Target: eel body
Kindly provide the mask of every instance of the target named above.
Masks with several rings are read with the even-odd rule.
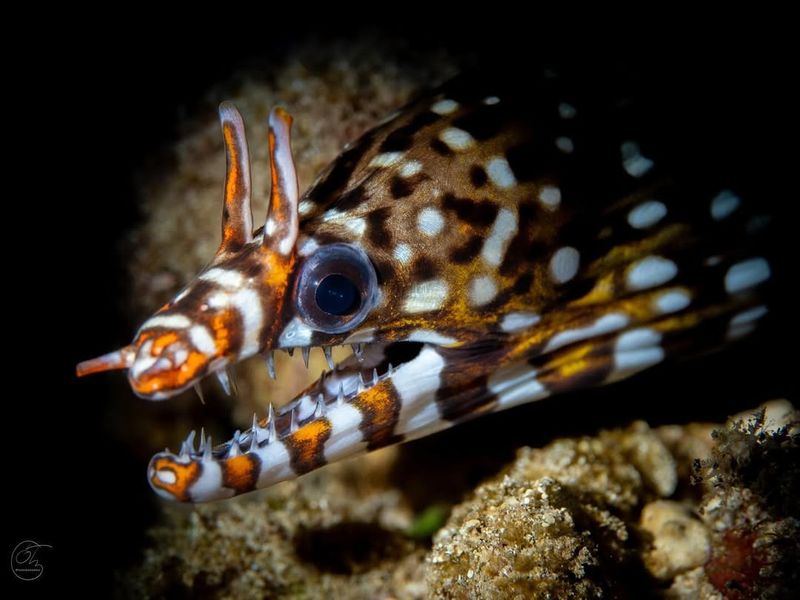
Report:
[[[456,79],[418,99],[348,146],[306,193],[300,196],[290,149],[291,116],[277,107],[269,117],[272,192],[264,227],[254,230],[250,207],[250,169],[244,124],[235,107],[223,102],[220,115],[227,156],[221,246],[211,262],[175,298],[143,323],[130,346],[78,365],[79,375],[124,367],[135,394],[156,401],[181,393],[213,373],[226,385],[229,366],[260,354],[273,374],[273,351],[322,347],[332,369],[285,406],[254,420],[251,428],[218,445],[191,433],[177,453],[161,452],[152,457],[147,476],[155,492],[170,500],[198,502],[225,498],[267,486],[364,451],[426,435],[462,421],[577,388],[613,382],[678,356],[717,347],[749,334],[766,314],[772,267],[761,246],[769,220],[757,198],[748,198],[720,171],[698,163],[643,101],[630,94],[590,89],[556,76],[520,86],[482,72]],[[331,346],[351,344],[355,352],[336,366],[330,359]]]

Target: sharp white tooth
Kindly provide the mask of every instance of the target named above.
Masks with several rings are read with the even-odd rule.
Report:
[[[393,367],[392,363],[389,363],[387,373],[385,373],[389,376],[391,376],[393,372]]]
[[[227,370],[220,370],[216,372],[217,378],[226,395],[231,396],[233,392],[232,384]]]
[[[205,404],[204,396],[200,382],[196,382],[193,387],[200,400],[202,404]]]
[[[194,439],[196,434],[196,430],[192,430],[187,437],[183,442],[181,446],[181,450],[180,455],[183,457],[187,456],[190,454],[194,453]]]
[[[343,405],[345,400],[344,395],[343,383],[340,382],[337,397],[337,406],[341,406]]]
[[[205,446],[203,450],[202,460],[206,462],[212,460],[212,439],[210,435],[206,440]]]
[[[306,346],[302,348],[302,355],[304,363],[306,368],[308,368],[309,363],[309,359],[310,347]]]
[[[332,371],[334,368],[334,364],[332,356],[332,350],[330,346],[323,346],[323,352],[328,366]]]
[[[362,361],[364,357],[363,351],[364,351],[364,343],[357,343],[355,344],[351,344],[353,352],[356,357],[358,361]]]
[[[296,419],[296,412],[294,408],[291,410],[290,417],[290,433],[294,433],[297,429],[298,427]]]
[[[260,427],[255,413],[254,412],[253,419],[251,430],[250,444],[249,451],[252,452],[258,448],[258,434],[261,428]]]
[[[276,375],[275,371],[273,350],[270,350],[266,355],[266,362],[269,375],[274,380],[276,379]]]
[[[201,431],[200,435],[199,444],[197,452],[200,453],[204,451],[205,447],[206,439],[203,426],[202,428],[201,426]]]
[[[365,383],[363,379],[362,373],[359,370],[358,378],[357,393],[359,393],[363,392],[366,388]]]
[[[379,380],[378,371],[377,373],[377,368],[373,368],[372,379],[372,384],[373,386],[377,384]]]
[[[267,419],[268,419],[268,423],[267,430],[268,428],[267,438],[268,444],[276,439],[276,435],[275,412],[272,403],[269,404]]]
[[[231,440],[226,458],[233,458],[241,454],[239,443],[240,432],[238,429],[234,434]]]
[[[316,405],[314,413],[314,418],[321,418],[325,416],[327,408],[324,399],[323,394],[319,394]]]

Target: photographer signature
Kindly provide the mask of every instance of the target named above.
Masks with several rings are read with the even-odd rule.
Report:
[[[45,548],[52,548],[52,546],[45,544],[40,544],[31,540],[24,540],[18,544],[14,549],[11,556],[11,568],[15,575],[20,579],[26,581],[34,581],[42,575],[44,568],[37,555],[40,549]]]

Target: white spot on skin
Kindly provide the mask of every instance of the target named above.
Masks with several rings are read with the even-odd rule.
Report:
[[[750,323],[759,319],[766,315],[768,311],[767,306],[762,305],[757,306],[739,313],[732,318],[730,322],[731,325],[739,325],[747,323]]]
[[[505,332],[516,332],[527,328],[535,324],[540,320],[540,315],[533,313],[517,312],[507,314],[503,319],[500,324],[501,329]]]
[[[628,271],[626,281],[628,288],[632,290],[642,290],[658,286],[671,280],[676,276],[678,269],[674,262],[665,258],[656,256],[649,256],[635,263]]]
[[[655,300],[655,307],[660,314],[667,314],[677,312],[689,306],[691,299],[688,293],[681,289],[675,289],[659,294]]]
[[[576,275],[579,266],[580,256],[579,252],[574,247],[563,247],[555,252],[550,261],[550,271],[553,278],[557,283],[564,283],[570,280]]]
[[[558,107],[559,116],[564,119],[571,119],[575,117],[577,112],[575,108],[571,105],[565,102],[561,102]]]
[[[507,189],[517,184],[516,179],[506,159],[501,157],[495,157],[488,161],[486,169],[489,178],[494,185],[501,189]]]
[[[615,344],[614,355],[614,372],[609,376],[608,381],[616,381],[661,362],[664,358],[664,350],[660,346],[662,334],[650,328],[638,328],[626,332],[620,335]]]
[[[265,231],[266,235],[270,236],[274,234],[274,233],[277,228],[277,222],[271,218],[266,221],[265,227]]]
[[[574,143],[572,139],[568,137],[564,136],[559,136],[555,141],[556,147],[560,150],[565,153],[570,154],[574,151]]]
[[[560,205],[561,199],[561,193],[560,188],[550,185],[545,185],[540,190],[538,196],[539,202],[546,208],[550,210],[555,210]]]
[[[367,224],[365,219],[360,217],[353,217],[355,218],[347,219],[344,223],[345,227],[357,237],[360,237],[365,233]]]
[[[335,209],[328,209],[322,216],[322,222],[328,222],[337,220],[342,217],[342,213]]]
[[[177,481],[177,477],[174,471],[170,469],[161,469],[156,471],[156,476],[159,480],[168,485],[172,485]]]
[[[500,98],[496,96],[490,96],[485,98],[484,98],[482,102],[486,105],[494,105],[499,103],[500,102]]]
[[[422,169],[422,162],[415,160],[411,160],[404,163],[401,167],[398,174],[402,177],[410,177],[415,175],[419,173]]]
[[[433,104],[430,109],[433,112],[442,116],[450,114],[454,112],[459,108],[459,104],[455,101],[450,99],[442,99]]]
[[[536,378],[537,371],[525,363],[499,369],[488,378],[487,385],[488,389],[498,397],[498,408],[508,408],[523,403],[540,399],[549,395],[545,388]]]
[[[215,283],[221,287],[227,289],[236,289],[244,286],[244,277],[237,271],[218,268],[212,268],[198,275],[199,279]]]
[[[411,247],[407,244],[401,243],[396,245],[393,251],[393,256],[396,260],[402,264],[408,263],[412,256],[412,252]]]
[[[170,314],[168,315],[157,315],[149,319],[141,326],[139,331],[159,327],[171,329],[184,329],[189,327],[193,322],[186,316],[179,314]]]
[[[313,331],[305,325],[299,318],[295,317],[284,329],[280,334],[278,346],[284,348],[303,346],[310,346]]]
[[[284,255],[289,255],[294,247],[294,244],[296,240],[294,236],[290,234],[281,241],[278,248],[280,253]]]
[[[222,292],[218,292],[209,296],[207,303],[207,307],[216,309],[223,308],[228,306],[230,297],[228,293]]]
[[[448,287],[445,281],[438,279],[425,281],[415,285],[409,290],[404,302],[404,311],[408,313],[416,313],[436,310],[442,307],[447,299]]]
[[[630,141],[626,141],[621,146],[621,151],[623,163],[623,167],[630,176],[638,178],[650,171],[654,165],[652,160],[643,156],[640,152],[639,146],[636,142]]]
[[[369,166],[374,167],[390,167],[400,162],[404,156],[404,152],[385,152],[387,153],[378,154],[370,161]]]
[[[667,208],[662,202],[654,200],[649,200],[638,205],[629,212],[627,219],[630,226],[636,229],[646,229],[658,223],[667,213]]]
[[[411,341],[429,343],[439,345],[451,345],[457,343],[456,339],[439,333],[434,331],[422,329],[418,329],[411,332],[405,339],[405,341]]]
[[[744,311],[736,315],[730,320],[727,335],[727,340],[735,340],[751,333],[755,330],[756,325],[756,321],[760,319],[768,313],[767,306],[760,305]]]
[[[300,256],[307,256],[311,254],[318,249],[319,245],[314,238],[308,238],[300,244],[299,252]]]
[[[723,220],[732,214],[740,206],[740,198],[730,190],[723,190],[711,201],[710,212],[713,219],[717,221]]]
[[[726,291],[730,294],[739,293],[755,286],[769,279],[771,272],[768,262],[762,257],[751,259],[735,264],[729,268],[725,276],[724,282]]]
[[[189,354],[188,352],[189,351],[177,344],[172,344],[170,348],[174,348],[174,363],[177,365],[182,365],[187,361]]]
[[[208,356],[215,354],[216,350],[216,344],[213,337],[205,325],[194,325],[189,330],[189,337],[191,342],[198,351]]]
[[[470,283],[469,291],[470,301],[473,306],[482,306],[494,299],[497,293],[497,285],[491,276],[480,276],[473,279]]]
[[[455,151],[461,151],[469,149],[474,145],[475,141],[469,133],[461,129],[453,127],[451,127],[442,131],[439,136],[439,139],[447,145],[451,149]]]
[[[601,317],[592,324],[588,326],[562,331],[552,337],[547,344],[544,351],[548,352],[572,343],[608,333],[624,328],[629,323],[629,319],[626,315],[619,313],[611,313]]]
[[[304,200],[300,202],[298,207],[298,211],[300,215],[305,215],[313,211],[315,205],[312,201],[308,200]]]
[[[518,228],[517,217],[516,213],[506,208],[503,208],[499,210],[489,235],[484,242],[481,253],[482,259],[489,265],[495,267],[499,266],[503,261],[508,243],[516,233]]]
[[[442,229],[444,225],[444,218],[440,211],[434,208],[428,207],[419,212],[417,220],[417,225],[420,232],[428,236],[432,236],[438,234]]]

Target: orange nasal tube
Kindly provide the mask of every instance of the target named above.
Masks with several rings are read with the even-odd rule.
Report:
[[[79,378],[88,375],[101,372],[129,368],[133,362],[135,355],[135,350],[133,346],[129,345],[122,348],[99,357],[80,362],[76,367],[76,373]]]

